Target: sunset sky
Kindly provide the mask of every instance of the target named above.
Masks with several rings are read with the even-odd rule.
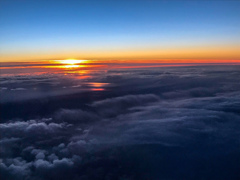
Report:
[[[0,180],[180,180],[240,180],[240,72],[240,0],[0,0]]]
[[[175,59],[184,59],[184,62],[191,62],[204,60],[204,62],[221,62],[240,61],[240,1],[200,1],[196,0],[190,1],[168,1],[164,0],[160,1],[137,1],[133,0],[113,1],[79,1],[25,0],[21,1],[17,0],[1,0],[0,5],[0,62],[21,61],[34,61],[75,58],[76,59],[100,59],[98,60],[131,59],[140,60],[147,62],[158,59],[167,59],[167,62],[179,62]]]

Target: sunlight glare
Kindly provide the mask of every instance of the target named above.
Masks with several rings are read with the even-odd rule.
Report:
[[[68,59],[64,60],[59,60],[58,62],[62,64],[66,64],[73,65],[81,63],[86,63],[87,61],[88,60],[83,60],[71,59]]]

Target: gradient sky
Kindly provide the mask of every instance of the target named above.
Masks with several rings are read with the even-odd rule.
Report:
[[[171,1],[164,0],[160,1],[149,0],[144,1],[138,0],[105,1],[39,0],[1,0],[0,5],[0,61],[24,61],[54,59],[76,58],[85,59],[105,59],[109,58],[130,59],[183,59],[187,58],[200,59],[240,59],[240,1],[219,1],[215,0],[205,1],[196,0],[190,1],[171,0]]]

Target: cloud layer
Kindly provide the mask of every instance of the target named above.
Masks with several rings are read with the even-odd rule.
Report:
[[[36,113],[34,117],[18,117],[16,113],[14,118],[4,120],[0,125],[1,138],[0,143],[0,152],[1,156],[0,167],[1,179],[32,179],[36,180],[51,179],[177,179],[239,179],[240,157],[239,149],[240,143],[240,84],[236,79],[240,77],[240,73],[234,67],[227,69],[218,67],[213,71],[213,67],[204,67],[197,69],[193,67],[158,69],[129,70],[125,72],[120,72],[120,77],[114,72],[108,72],[112,75],[104,76],[103,80],[111,80],[115,82],[115,87],[111,87],[111,91],[93,94],[90,98],[81,97],[69,104],[71,97],[67,96],[62,100],[69,106],[64,106],[59,102],[60,106],[53,111],[43,115]],[[43,104],[50,108],[51,103],[44,101]],[[17,106],[27,105],[23,102]],[[2,106],[10,106],[3,102]]]

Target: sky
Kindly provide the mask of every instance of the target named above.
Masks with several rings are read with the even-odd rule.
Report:
[[[240,179],[240,110],[240,1],[214,0],[110,0],[83,0],[0,0],[0,179],[15,180],[125,180],[168,179],[201,180]]]
[[[75,58],[76,59],[106,59],[114,61],[114,59],[139,59],[148,62],[152,59],[169,59],[169,63],[174,59],[188,59],[188,63],[193,59],[213,59],[221,61],[235,60],[240,61],[240,1],[219,1],[215,0],[205,1],[181,1],[167,0],[156,1],[152,0],[146,1],[125,0],[121,1],[66,1],[60,0],[56,1],[50,0],[1,0],[0,5],[0,62],[21,61],[32,61]]]

